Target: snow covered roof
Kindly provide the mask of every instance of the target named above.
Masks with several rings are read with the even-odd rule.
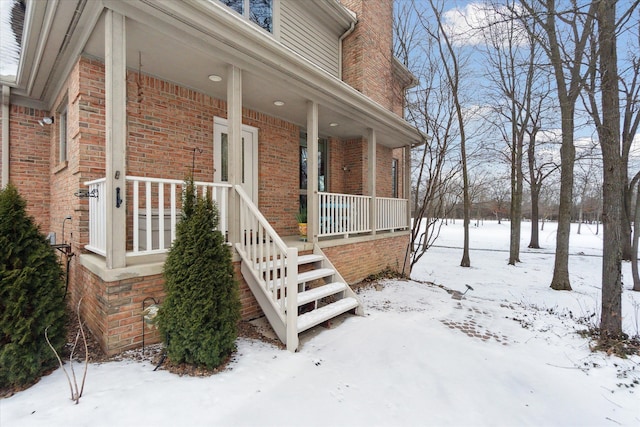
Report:
[[[25,16],[25,5],[23,0],[10,0],[0,2],[0,80],[9,81],[15,81],[21,52],[21,47],[23,28]]]

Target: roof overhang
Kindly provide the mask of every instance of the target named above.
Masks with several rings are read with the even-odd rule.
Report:
[[[226,99],[226,84],[214,86],[206,77],[213,73],[225,74],[229,64],[243,69],[243,104],[247,107],[306,127],[306,103],[311,100],[320,104],[320,135],[344,138],[366,135],[369,128],[376,130],[378,143],[391,147],[411,146],[424,139],[409,123],[275,40],[273,36],[243,20],[240,16],[216,1],[131,0],[52,0],[45,2],[28,0],[23,42],[23,51],[13,96],[37,108],[50,109],[78,57],[82,54],[104,59],[104,31],[102,13],[105,6],[127,16],[127,66],[220,99]],[[319,7],[336,18],[346,29],[355,19],[354,15],[336,1],[311,0]],[[272,102],[275,97],[286,102],[284,107],[275,107]],[[339,127],[330,127],[329,123],[340,123]]]

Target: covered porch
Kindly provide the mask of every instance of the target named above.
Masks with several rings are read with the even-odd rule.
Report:
[[[83,248],[104,258],[104,270],[123,269],[167,252],[175,235],[175,227],[180,215],[180,191],[186,168],[190,165],[201,192],[211,192],[219,207],[221,229],[231,244],[242,241],[247,231],[240,226],[239,199],[235,187],[240,185],[280,236],[295,235],[295,213],[306,203],[309,243],[329,242],[406,230],[408,226],[409,148],[421,138],[403,119],[265,36],[239,30],[235,21],[216,4],[193,4],[191,9],[182,7],[172,11],[186,19],[170,20],[147,3],[115,2],[104,10],[84,49],[89,56],[104,59],[105,103],[105,153],[103,174],[98,166],[83,174],[88,196],[88,240]],[[298,135],[305,133],[307,159],[322,157],[320,143],[324,140],[332,147],[325,165],[311,161],[306,164],[306,189],[298,182]],[[227,40],[203,36],[201,14],[233,32],[239,40],[232,50]],[[255,128],[255,145],[248,148],[245,137],[246,127]],[[174,101],[159,98],[165,85],[176,94]],[[183,110],[180,97],[184,91],[194,104]],[[180,169],[165,159],[174,154],[183,161]],[[272,62],[256,61],[257,54],[274,58]],[[283,183],[272,179],[277,173],[287,174]],[[351,143],[356,150],[339,152]],[[161,25],[169,29],[162,33],[154,29]],[[247,152],[253,152],[253,160],[247,161]],[[215,142],[220,133],[224,142]]]

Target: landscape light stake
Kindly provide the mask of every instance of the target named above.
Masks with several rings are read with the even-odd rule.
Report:
[[[145,322],[155,326],[155,318],[157,314],[159,306],[159,302],[153,297],[146,297],[142,302],[142,355],[145,356]],[[154,303],[150,305],[151,306],[146,307],[146,302],[150,300]]]
[[[470,290],[475,290],[469,285],[467,284],[465,285],[467,289],[462,293],[459,291],[452,291],[452,299],[460,300],[463,299],[465,294]]]

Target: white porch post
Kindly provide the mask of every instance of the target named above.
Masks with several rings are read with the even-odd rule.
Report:
[[[10,87],[4,84],[2,87],[2,151],[2,160],[1,165],[2,169],[0,185],[0,190],[9,184],[9,144],[10,106]]]
[[[404,147],[403,154],[404,154],[403,177],[403,192],[402,197],[408,201],[407,204],[406,223],[408,227],[411,227],[412,210],[411,189],[410,168],[411,164],[411,144]]]
[[[311,231],[311,242],[317,243],[319,231],[318,182],[318,106],[317,102],[309,101],[307,103],[307,221]]]
[[[377,214],[376,191],[376,166],[377,162],[376,155],[376,134],[374,129],[367,129],[368,153],[368,186],[369,196],[371,197],[370,212],[370,225],[373,235],[375,235],[377,230]]]
[[[228,67],[227,80],[228,150],[228,162],[229,166],[228,171],[228,175],[229,183],[235,186],[242,184],[242,70],[235,66],[231,65]],[[229,223],[229,241],[233,243],[239,242],[241,237],[240,222],[240,207],[239,198],[236,192],[232,191],[230,195],[230,200],[228,212]]]
[[[106,198],[106,265],[108,269],[125,267],[126,263],[126,192],[125,177],[127,128],[126,121],[126,49],[125,20],[124,16],[112,10],[107,10],[105,18],[105,101],[106,123],[106,174],[105,193],[98,196]]]

